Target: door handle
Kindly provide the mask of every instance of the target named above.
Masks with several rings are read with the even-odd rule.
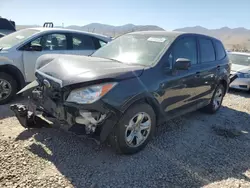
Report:
[[[196,72],[196,73],[195,77],[198,78],[200,77],[200,72]]]

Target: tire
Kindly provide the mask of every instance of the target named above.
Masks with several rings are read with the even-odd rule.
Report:
[[[0,72],[0,105],[6,104],[7,103],[12,100],[15,96],[17,92],[17,83],[15,79],[13,79],[13,77],[8,74],[4,73],[5,72]],[[8,94],[7,95],[5,91],[4,93],[4,89],[6,89],[6,88],[10,88],[8,89],[10,90]]]
[[[203,108],[202,111],[206,112],[207,113],[213,114],[217,112],[220,108],[225,94],[225,87],[221,84],[219,84],[216,88],[215,90],[212,98],[210,104]],[[221,93],[221,98],[219,103],[219,105],[217,100],[217,104],[218,106],[215,105],[214,102],[215,104],[214,100],[215,101],[218,94],[219,93]]]
[[[156,126],[156,118],[155,113],[151,106],[147,104],[143,103],[139,103],[141,104],[136,104],[131,106],[125,113],[114,129],[113,133],[110,135],[109,139],[110,143],[117,153],[124,154],[133,154],[138,152],[142,150],[148,143],[151,139],[154,134]],[[137,122],[138,117],[143,117],[141,125],[140,122],[137,127],[136,127],[134,123],[134,126],[130,126],[130,122],[136,122]],[[144,128],[148,127],[148,122],[150,123],[151,121],[151,125],[149,129],[142,130],[138,127],[144,127]],[[140,143],[139,137],[142,138],[141,136],[133,136],[136,135],[142,135],[143,137],[142,141]],[[133,132],[132,128],[133,129],[138,129]],[[129,138],[133,137],[134,137],[133,140]],[[129,143],[128,140],[133,141]],[[136,132],[138,133],[133,133]]]

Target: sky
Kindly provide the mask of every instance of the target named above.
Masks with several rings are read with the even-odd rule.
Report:
[[[219,28],[227,26],[231,28],[242,27],[250,29],[250,0],[39,0],[0,0],[0,16],[10,19],[15,21],[17,25],[41,25],[46,21],[53,21],[55,26],[64,24],[64,26],[75,25],[82,26],[91,23],[100,23],[119,26],[130,23],[138,25],[156,25],[168,30],[179,28],[199,25],[211,29]]]

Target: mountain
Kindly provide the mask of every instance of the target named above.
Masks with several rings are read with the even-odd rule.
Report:
[[[164,29],[154,25],[138,25],[128,24],[120,26],[115,26],[104,24],[96,23],[92,23],[87,25],[80,27],[82,26],[74,26],[74,25],[66,27],[66,28],[80,30],[84,31],[93,32],[110,36],[118,36],[122,34],[134,31],[157,30],[164,30]]]
[[[226,48],[232,50],[232,49],[246,51],[247,48],[250,52],[250,30],[247,29],[243,27],[235,28],[224,27],[217,29],[208,29],[204,27],[199,26],[195,26],[193,27],[186,27],[177,29],[174,31],[190,32],[199,33],[208,35],[213,36],[221,40],[224,44]],[[92,23],[87,25],[83,26],[72,25],[64,28],[86,31],[98,33],[113,37],[121,35],[130,32],[134,31],[151,30],[164,30],[163,28],[153,25],[140,25],[128,24],[120,26],[116,26],[98,23]],[[19,25],[17,25],[17,30],[26,28],[31,27],[37,27],[37,25],[28,26],[28,25],[23,26]]]
[[[135,31],[157,30],[164,30],[163,28],[153,25],[138,25],[128,24],[120,26],[115,26],[104,24],[96,23],[93,23],[83,26],[72,25],[64,28],[71,29],[85,31],[98,33],[101,34],[114,37],[117,36],[130,32]],[[25,25],[17,25],[17,30],[33,27],[40,27],[37,25],[29,25],[31,26]],[[54,27],[58,27],[60,26],[56,26]]]
[[[235,28],[223,27],[219,29],[208,29],[200,26],[196,26],[194,27],[188,27],[177,29],[174,31],[191,32],[198,33],[213,36],[221,40],[223,40],[222,41],[227,49],[243,50],[243,51],[247,49],[250,51],[250,30],[247,29],[243,27]]]
[[[25,28],[30,28],[41,27],[39,25],[16,25],[16,30],[27,29]]]

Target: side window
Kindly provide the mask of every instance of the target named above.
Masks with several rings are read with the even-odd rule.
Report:
[[[92,37],[86,35],[78,34],[74,34],[72,35],[73,45],[73,50],[95,50],[95,46],[93,41],[92,38]]]
[[[216,55],[217,60],[219,60],[223,59],[226,55],[225,49],[224,48],[221,42],[217,41],[214,41],[216,52],[217,57]]]
[[[197,48],[196,41],[194,37],[186,37],[184,38],[183,38],[178,41],[177,42],[174,47],[173,53],[174,57],[174,62],[179,58],[185,58],[190,60],[191,62],[191,64],[197,64]],[[172,53],[170,57],[169,56],[170,60],[172,57]]]
[[[202,63],[210,62],[215,61],[215,51],[213,45],[212,40],[204,38],[200,38],[199,41],[200,48],[201,62]]]
[[[41,45],[43,50],[47,51],[62,50],[67,50],[67,42],[66,35],[62,34],[51,34],[49,35],[45,35],[32,41],[30,44],[31,45]]]
[[[102,47],[107,44],[106,42],[99,40],[100,47]]]
[[[62,34],[52,34],[50,35],[49,35],[42,37],[42,45],[44,50],[67,50],[67,42],[66,35]]]
[[[42,37],[38,38],[35,40],[31,42],[31,46],[34,45],[41,45],[41,38]]]
[[[95,48],[96,50],[106,45],[107,43],[106,42],[99,39],[95,37],[92,37],[93,43],[94,41]]]

